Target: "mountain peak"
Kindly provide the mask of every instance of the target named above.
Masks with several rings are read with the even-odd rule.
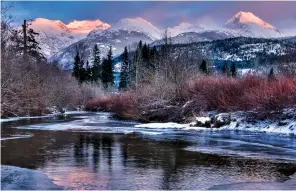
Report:
[[[282,37],[283,35],[284,34],[280,33],[278,29],[270,24],[262,20],[262,19],[250,12],[246,12],[240,11],[225,23],[226,28],[232,29],[240,33],[244,36],[266,37],[270,38],[271,37]]]
[[[251,12],[245,12],[241,11],[236,14],[229,20],[226,23],[226,25],[233,23],[241,23],[246,24],[250,23],[252,24],[256,24],[262,27],[262,28],[275,29],[275,27],[264,21],[260,18],[255,15]]]
[[[86,34],[95,29],[104,30],[108,29],[110,26],[109,24],[105,23],[104,23],[98,19],[96,20],[75,20],[67,24],[66,26],[74,33]]]
[[[110,28],[110,30],[120,30],[133,31],[142,32],[150,36],[151,39],[155,40],[160,38],[161,34],[160,30],[151,23],[148,21],[140,17],[135,17],[137,18],[125,18],[118,21],[115,25]]]
[[[204,30],[204,28],[200,26],[191,24],[192,23],[184,22],[183,22],[178,25],[171,28],[168,28],[168,31],[172,37],[173,37],[186,32],[199,32],[203,30]]]

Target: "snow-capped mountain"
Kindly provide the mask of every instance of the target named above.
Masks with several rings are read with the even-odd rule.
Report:
[[[261,19],[252,13],[250,12],[243,12],[241,11],[236,14],[230,19],[225,23],[225,27],[229,29],[233,30],[237,32],[242,36],[255,37],[271,38],[278,37],[282,37],[284,36],[277,28],[266,22]]]
[[[112,46],[113,50],[113,55],[116,56],[120,55],[123,51],[125,46],[127,46],[131,49],[135,48],[141,39],[144,43],[150,43],[157,39],[160,39],[161,34],[160,30],[149,22],[141,18],[127,18],[119,21],[116,24],[105,30],[94,30],[89,33],[87,37],[77,42],[72,44],[66,48],[57,53],[50,58],[51,61],[56,61],[60,64],[62,68],[67,69],[71,69],[76,52],[78,47],[81,53],[84,60],[91,60],[92,49],[96,43],[99,47],[101,52],[101,56],[105,56],[109,50],[109,46]]]
[[[90,31],[86,37],[78,41],[76,36],[74,43],[70,43],[61,50],[55,53],[50,59],[52,61],[56,61],[65,69],[72,69],[73,59],[76,53],[78,46],[84,60],[91,60],[92,49],[96,43],[99,47],[101,52],[101,56],[106,56],[109,47],[112,46],[114,56],[118,56],[122,53],[125,46],[128,46],[131,51],[136,47],[137,43],[141,40],[151,45],[160,45],[164,42],[161,40],[163,31],[159,29],[151,23],[141,18],[137,17],[138,18],[127,18],[119,20],[118,22],[110,27],[109,25],[101,22],[93,23],[75,21],[65,26],[61,27],[73,34],[77,35],[81,34],[75,30],[87,31],[95,25],[97,29]],[[250,12],[239,12],[230,19],[224,24],[224,28],[212,30],[208,30],[200,26],[187,23],[182,23],[174,27],[168,28],[168,32],[173,44],[188,44],[198,42],[221,40],[237,37],[270,38],[279,37],[283,37],[283,35],[278,29],[264,21]]]
[[[180,34],[188,32],[200,32],[204,30],[205,30],[204,27],[196,25],[195,25],[188,23],[184,22],[174,27],[170,28],[167,29],[170,36],[173,37],[174,37]]]
[[[88,36],[98,36],[98,35],[102,36],[106,34],[107,33],[114,33],[122,31],[129,33],[130,32],[137,32],[145,34],[145,35],[153,40],[156,40],[161,38],[161,31],[151,23],[139,17],[135,18],[127,18],[119,20],[118,22],[106,31],[106,33],[100,33],[103,31],[99,30],[94,30],[90,32]]]
[[[240,35],[234,31],[232,31],[220,29],[221,30],[208,30],[197,32],[188,32],[182,33],[174,37],[171,37],[171,43],[174,44],[186,44],[198,42],[209,41],[225,39],[230,38],[238,37]],[[164,42],[163,40],[159,40],[152,43],[151,46],[155,46],[163,44]]]
[[[38,18],[30,22],[30,28],[39,33],[36,39],[40,44],[41,50],[44,55],[48,58],[62,49],[72,44],[73,43],[85,38],[89,31],[98,28],[102,30],[109,27],[109,25],[98,20],[94,21],[75,21],[71,22],[67,25],[59,20],[51,20],[43,18]]]
[[[110,25],[101,21],[97,19],[98,20],[89,21],[91,20],[83,20],[81,21],[75,20],[71,22],[66,25],[70,30],[73,33],[83,34],[87,34],[91,31],[95,29],[98,30],[105,30],[109,28],[110,26]]]

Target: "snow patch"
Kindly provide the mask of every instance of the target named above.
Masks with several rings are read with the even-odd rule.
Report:
[[[181,129],[189,126],[187,125],[189,124],[181,124],[170,122],[166,123],[150,123],[135,125],[136,128],[148,128],[161,129],[172,128]]]

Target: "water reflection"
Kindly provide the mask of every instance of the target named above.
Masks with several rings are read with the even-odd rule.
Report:
[[[27,139],[16,139],[2,142],[2,164],[6,164],[40,170],[53,179],[55,184],[62,186],[66,189],[207,189],[214,185],[240,182],[269,181],[278,180],[286,177],[296,171],[296,163],[283,163],[264,160],[260,160],[232,157],[225,157],[209,154],[188,151],[183,149],[193,145],[202,145],[206,143],[218,146],[232,146],[229,142],[219,142],[202,138],[197,139],[195,134],[173,135],[167,135],[162,139],[147,137],[140,134],[123,134],[101,133],[56,131],[26,130],[18,129],[12,129],[9,125],[2,128],[2,132],[7,134],[12,133],[16,134],[29,133],[34,136]],[[187,141],[192,139],[197,140],[197,142]]]

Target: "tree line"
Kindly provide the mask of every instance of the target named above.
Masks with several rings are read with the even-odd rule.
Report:
[[[106,58],[101,59],[100,52],[99,48],[98,47],[96,43],[93,48],[93,52],[91,60],[92,64],[91,67],[88,60],[86,62],[81,58],[80,53],[78,48],[77,48],[75,57],[74,58],[74,62],[72,75],[77,79],[80,83],[87,82],[98,84],[102,83],[104,85],[104,89],[114,85],[113,72],[113,60],[112,46],[109,47],[109,50],[107,55]]]

